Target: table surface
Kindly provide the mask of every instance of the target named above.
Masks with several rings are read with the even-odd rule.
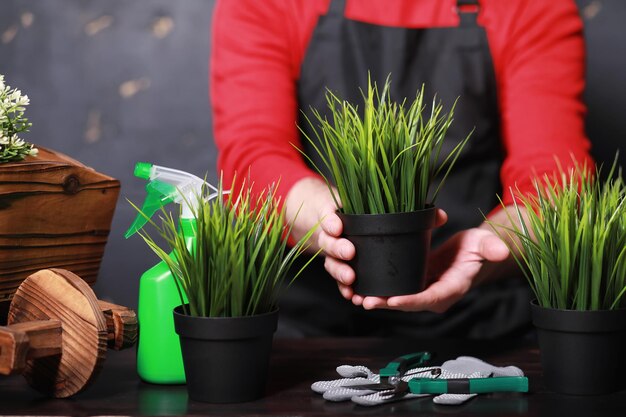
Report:
[[[266,398],[239,404],[207,404],[188,400],[185,385],[169,386],[142,383],[135,373],[135,351],[110,352],[99,377],[87,390],[69,399],[48,399],[31,389],[21,376],[0,377],[0,415],[200,415],[223,416],[289,416],[418,415],[422,416],[453,414],[464,416],[484,415],[501,416],[525,415],[538,416],[626,416],[626,391],[603,396],[585,397],[558,395],[545,390],[541,376],[539,352],[534,343],[526,341],[502,341],[424,340],[352,339],[275,339]],[[429,397],[404,401],[372,407],[359,406],[350,402],[330,403],[310,390],[311,383],[317,380],[336,379],[335,366],[342,364],[362,364],[377,370],[394,356],[421,350],[436,352],[438,360],[442,361],[462,355],[473,355],[496,365],[515,365],[524,370],[530,381],[529,394],[506,393],[481,395],[460,406],[445,406],[433,404]]]

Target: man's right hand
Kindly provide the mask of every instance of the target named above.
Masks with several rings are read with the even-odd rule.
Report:
[[[314,252],[322,248],[325,256],[325,269],[337,280],[340,292],[344,298],[351,300],[354,294],[351,285],[355,279],[354,270],[345,262],[355,257],[355,247],[351,242],[341,236],[343,229],[342,223],[336,212],[337,208],[328,186],[321,178],[309,177],[301,180],[294,184],[287,194],[285,201],[286,220],[293,223],[292,238],[298,240],[308,232],[314,226],[319,223],[320,225],[311,239],[310,251]]]

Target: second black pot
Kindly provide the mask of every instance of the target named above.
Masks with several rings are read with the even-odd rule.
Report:
[[[565,394],[580,395],[595,395],[619,391],[626,388],[624,373],[626,369],[626,310],[577,311],[543,308],[535,301],[531,304],[533,324],[537,327],[544,381],[547,388],[552,391]]]
[[[367,296],[392,296],[418,293],[424,289],[425,283],[426,264],[431,242],[431,231],[435,224],[436,208],[432,207],[423,210],[404,213],[369,215],[357,215],[338,213],[343,223],[343,236],[355,244],[356,256],[349,263],[356,272],[356,280],[354,286],[355,293]]]
[[[278,311],[249,317],[221,318],[191,317],[182,313],[182,305],[174,310],[175,331],[179,334],[189,396],[192,400],[214,403],[235,403],[249,401],[262,397],[265,393],[273,335],[277,327]]]

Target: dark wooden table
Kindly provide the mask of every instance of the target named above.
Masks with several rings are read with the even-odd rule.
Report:
[[[605,396],[581,397],[558,395],[546,391],[543,385],[538,350],[532,342],[517,341],[477,342],[454,340],[431,340],[423,341],[364,339],[287,339],[275,341],[267,397],[250,403],[220,405],[200,403],[188,400],[185,386],[158,386],[141,382],[135,372],[135,353],[132,349],[120,352],[109,352],[104,368],[95,383],[84,392],[70,399],[56,400],[46,398],[31,389],[21,376],[0,377],[0,415],[199,415],[222,416],[310,416],[445,415],[474,416],[482,415],[501,416],[517,416],[521,415],[566,417],[571,416],[626,416],[626,391]],[[335,367],[341,364],[361,364],[377,369],[393,357],[418,350],[429,350],[437,353],[438,360],[442,361],[462,355],[472,355],[498,365],[517,365],[530,377],[530,394],[499,394],[481,395],[460,406],[448,406],[434,405],[429,397],[373,407],[358,406],[350,402],[330,403],[310,390],[311,383],[317,380],[336,378]]]

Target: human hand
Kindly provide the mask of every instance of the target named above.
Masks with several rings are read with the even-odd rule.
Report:
[[[431,311],[440,313],[445,311],[460,299],[477,283],[494,274],[497,264],[508,258],[509,250],[505,243],[491,231],[483,228],[472,228],[456,234],[429,256],[427,275],[427,281],[431,284],[423,291],[416,294],[388,297],[363,297],[355,294],[351,301],[356,305],[361,305],[366,309],[382,308],[406,311]]]
[[[325,270],[337,281],[340,292],[345,299],[350,300],[357,305],[361,305],[363,297],[355,294],[351,285],[355,282],[356,276],[354,271],[346,262],[354,257],[355,250],[350,258],[342,258],[327,256],[325,262]],[[444,210],[438,209],[436,214],[435,225],[434,227],[439,227],[447,222],[447,215]]]
[[[327,260],[345,261],[353,258],[355,254],[355,249],[353,244],[345,238],[341,238],[343,227],[342,223],[336,212],[337,208],[328,186],[322,179],[315,177],[309,177],[298,181],[287,194],[285,202],[286,221],[293,222],[292,237],[297,241],[319,222],[320,226],[316,230],[310,241],[311,245],[308,250],[313,253],[322,248]],[[339,282],[344,281],[349,285],[354,281],[354,271],[345,263],[345,269],[337,269]]]

